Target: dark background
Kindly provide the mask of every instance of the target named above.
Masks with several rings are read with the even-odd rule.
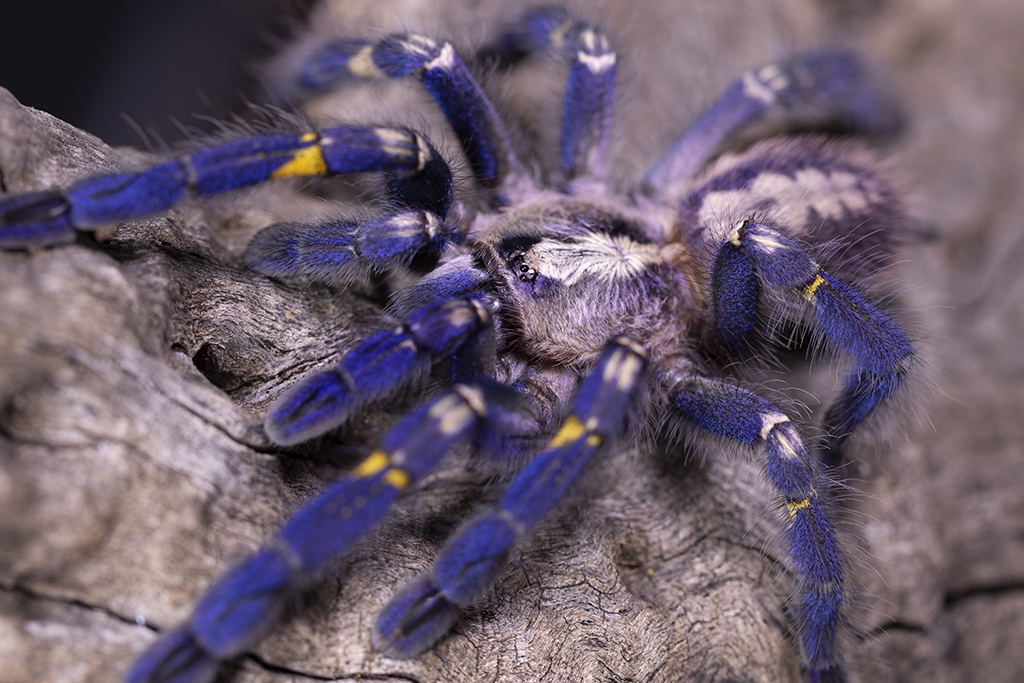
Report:
[[[244,98],[259,101],[266,99],[256,75],[260,61],[270,56],[302,21],[305,6],[289,0],[181,0],[176,2],[124,0],[81,2],[7,2],[0,25],[0,85],[10,90],[23,104],[46,111],[113,144],[146,144],[126,119],[170,142],[183,138],[173,118],[187,126],[209,131],[211,125],[192,114],[220,117],[240,109]]]

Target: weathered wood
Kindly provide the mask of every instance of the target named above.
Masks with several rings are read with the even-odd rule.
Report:
[[[355,460],[399,409],[365,416],[325,455],[280,453],[258,426],[268,403],[297,377],[329,363],[373,326],[380,305],[366,291],[273,283],[240,267],[239,252],[254,231],[274,219],[324,210],[292,188],[278,188],[176,209],[169,217],[128,223],[100,243],[0,256],[0,681],[106,681],[118,678],[158,631],[182,621],[209,581],[266,539],[291,510]],[[912,249],[896,272],[925,361],[914,417],[883,439],[864,438],[846,525],[862,592],[851,664],[864,681],[1015,681],[1024,678],[1024,659],[1014,646],[1024,638],[1024,398],[1022,237],[1024,132],[1024,53],[1014,29],[1024,24],[1020,3],[991,0],[966,12],[918,1],[851,11],[794,0],[772,3],[718,2],[682,12],[665,2],[594,11],[620,46],[623,99],[611,159],[621,182],[634,180],[700,108],[740,69],[801,45],[814,45],[840,21],[893,73],[911,125],[893,155],[918,190],[920,212],[939,237]],[[386,659],[369,648],[371,619],[396,585],[426,566],[452,527],[494,493],[482,485],[491,472],[461,452],[423,483],[309,600],[309,608],[240,661],[233,681],[372,678],[433,681],[796,680],[798,663],[784,609],[793,586],[773,543],[772,508],[755,464],[736,458],[627,448],[596,467],[576,494],[516,556],[502,584],[434,650],[408,663]],[[85,173],[146,163],[142,153],[111,149],[45,114],[22,107],[5,92],[0,96],[0,190],[14,191],[62,185]],[[498,10],[484,2],[473,15],[441,2],[404,23],[476,41]],[[506,84],[513,111],[557,118],[557,73],[535,70]],[[380,2],[321,8],[323,24],[390,20]],[[385,116],[393,121],[405,105],[430,107],[398,87]],[[830,392],[834,374],[821,362],[813,387]],[[679,92],[701,93],[678,105]]]

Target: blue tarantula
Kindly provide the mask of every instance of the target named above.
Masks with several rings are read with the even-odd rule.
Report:
[[[560,167],[543,188],[519,159],[501,118],[451,44],[414,34],[327,43],[303,59],[296,89],[316,93],[359,79],[416,77],[434,98],[460,142],[480,194],[475,212],[455,211],[453,170],[422,133],[395,126],[349,125],[239,139],[194,151],[141,171],[86,177],[61,190],[24,193],[0,198],[0,246],[11,249],[66,243],[82,232],[165,211],[189,197],[205,197],[283,177],[382,173],[391,211],[369,219],[273,224],[257,234],[246,252],[247,265],[272,278],[345,280],[402,268],[423,274],[415,284],[393,295],[389,310],[399,322],[368,337],[329,370],[309,376],[278,399],[266,419],[266,432],[277,444],[295,445],[331,431],[361,411],[444,374],[445,386],[391,430],[367,459],[295,513],[265,547],[217,581],[199,601],[187,623],[167,633],[137,660],[126,682],[192,683],[212,680],[223,663],[243,653],[282,621],[294,594],[309,587],[380,520],[391,504],[463,440],[492,452],[536,451],[492,508],[455,532],[430,570],[406,583],[383,609],[373,630],[373,645],[392,658],[416,657],[446,635],[463,608],[484,597],[500,576],[513,548],[564,497],[592,457],[644,432],[718,437],[757,449],[778,501],[799,594],[792,612],[808,679],[844,680],[841,632],[847,607],[847,569],[827,508],[825,468],[840,461],[847,438],[904,385],[916,354],[904,330],[851,279],[873,275],[885,265],[907,228],[904,206],[873,155],[854,140],[822,132],[880,133],[891,125],[891,113],[852,56],[838,52],[817,53],[747,71],[687,130],[631,195],[618,195],[604,184],[618,60],[602,32],[556,8],[531,10],[509,29],[494,54],[550,53],[568,63],[560,138]],[[782,330],[803,328],[853,359],[853,367],[824,420],[822,446],[812,449],[790,415],[743,380],[745,367],[781,342]],[[768,126],[794,133],[750,142],[750,131]]]

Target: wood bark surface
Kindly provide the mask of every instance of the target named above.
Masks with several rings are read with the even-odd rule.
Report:
[[[0,255],[0,682],[111,682],[160,632],[182,621],[210,581],[269,539],[288,513],[357,461],[415,397],[366,415],[318,448],[278,449],[263,435],[261,419],[271,401],[299,377],[328,366],[377,324],[382,304],[369,286],[287,285],[249,272],[239,258],[253,232],[279,218],[308,218],[335,211],[306,190],[279,186],[179,207],[167,216],[125,223],[96,243]],[[582,15],[604,26],[619,49],[621,93],[610,163],[617,183],[631,184],[736,74],[769,58],[838,41],[856,46],[887,73],[907,112],[907,132],[887,150],[915,193],[916,210],[935,238],[905,250],[898,297],[924,360],[909,416],[857,442],[859,463],[845,471],[844,535],[856,564],[850,667],[860,681],[1024,681],[1024,674],[1024,313],[1024,44],[1024,5],[1014,0],[967,2],[651,2],[578,6]],[[241,682],[328,680],[481,681],[797,681],[799,661],[785,608],[794,589],[758,464],[740,456],[625,445],[589,472],[576,493],[516,553],[500,585],[433,650],[411,661],[392,661],[373,651],[368,640],[374,616],[396,586],[427,566],[455,524],[495,496],[489,469],[461,451],[396,505],[391,514],[307,600],[307,608],[234,664],[226,679]],[[60,187],[87,173],[142,167],[152,155],[116,149],[0,92],[0,191]],[[481,44],[511,12],[499,2],[416,2],[323,4],[314,15],[324,35],[404,27],[453,37],[463,49]],[[525,143],[548,150],[557,129],[560,70],[529,64],[521,73],[489,83],[510,118],[532,122],[518,132]],[[446,133],[430,102],[410,84],[354,90],[313,104],[312,113],[356,121],[407,120],[444,142]],[[810,378],[782,377],[813,391],[812,409],[834,392],[836,369],[822,361]]]

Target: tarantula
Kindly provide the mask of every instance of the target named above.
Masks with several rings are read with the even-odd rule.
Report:
[[[500,576],[513,547],[561,500],[590,460],[619,442],[649,432],[733,441],[760,452],[766,479],[776,493],[799,592],[793,612],[804,664],[810,680],[842,680],[841,630],[847,606],[845,561],[826,505],[826,467],[838,462],[849,436],[904,385],[916,354],[904,330],[852,280],[874,274],[886,263],[906,228],[905,208],[874,156],[856,141],[821,132],[875,133],[889,126],[888,106],[873,91],[854,56],[824,51],[762,66],[742,75],[673,145],[632,194],[617,194],[604,183],[618,60],[603,33],[557,8],[532,9],[509,28],[496,54],[551,53],[568,64],[560,138],[560,166],[542,186],[517,155],[503,122],[451,44],[414,33],[325,43],[302,60],[296,82],[299,91],[322,92],[354,79],[417,78],[436,101],[461,144],[480,195],[476,207],[456,209],[452,169],[424,134],[403,127],[348,125],[244,138],[193,151],[140,171],[86,177],[65,188],[0,198],[0,246],[10,249],[59,244],[120,221],[163,212],[189,197],[211,196],[278,178],[381,172],[390,210],[372,218],[273,224],[255,235],[245,264],[272,278],[347,281],[401,268],[422,274],[416,283],[393,294],[388,310],[395,320],[342,357],[334,368],[309,376],[280,397],[265,420],[266,433],[281,446],[305,442],[334,429],[368,407],[443,376],[445,386],[391,430],[368,458],[294,514],[271,542],[208,589],[185,624],[166,634],[140,657],[125,679],[131,683],[205,681],[279,624],[292,597],[334,564],[459,441],[497,453],[538,451],[512,480],[496,505],[455,532],[431,569],[405,584],[381,612],[373,631],[374,646],[392,658],[415,657],[443,638],[464,608],[487,594]],[[854,361],[843,388],[824,419],[822,448],[812,449],[791,417],[745,380],[745,369],[781,343],[784,329],[804,328]],[[735,144],[753,128],[780,123],[806,132]]]

